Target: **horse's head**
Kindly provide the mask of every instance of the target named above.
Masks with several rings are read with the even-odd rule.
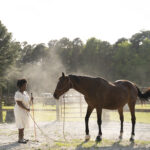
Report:
[[[69,90],[72,86],[72,84],[70,80],[69,76],[65,76],[65,75],[63,72],[61,77],[60,77],[55,90],[54,95],[53,93],[54,98],[59,99],[59,97]]]

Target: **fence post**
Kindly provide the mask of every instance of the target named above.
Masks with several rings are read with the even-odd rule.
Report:
[[[3,122],[2,111],[2,87],[0,87],[0,122]]]
[[[81,93],[80,96],[80,117],[82,117],[82,104]]]
[[[56,118],[58,122],[60,119],[60,115],[59,104],[59,100],[56,100]]]
[[[60,103],[60,117],[62,118],[63,117],[62,114],[63,109],[62,106],[62,100],[61,98],[59,105]]]

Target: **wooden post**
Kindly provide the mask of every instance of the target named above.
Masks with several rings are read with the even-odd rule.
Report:
[[[80,117],[82,117],[82,104],[81,93],[80,96]]]
[[[2,123],[3,122],[2,109],[2,87],[0,87],[0,122]]]
[[[62,106],[63,108],[62,103],[62,98],[60,101],[60,108],[61,110],[60,115],[61,119],[63,116],[62,115],[62,110],[63,110]]]
[[[59,104],[59,100],[56,100],[56,120],[59,121],[60,119],[60,115]]]

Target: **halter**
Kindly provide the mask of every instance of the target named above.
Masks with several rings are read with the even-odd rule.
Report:
[[[69,84],[69,89],[72,88],[73,88],[73,84],[69,76],[68,75],[69,81],[68,80]],[[61,91],[65,89],[66,89],[67,85],[66,83],[66,87],[65,85],[63,88],[55,90],[57,91]]]

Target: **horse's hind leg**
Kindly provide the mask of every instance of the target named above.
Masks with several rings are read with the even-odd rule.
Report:
[[[123,127],[124,117],[123,112],[123,108],[119,108],[118,111],[120,118],[121,126],[120,130],[120,134],[119,138],[122,139],[123,133]]]
[[[102,135],[101,126],[102,122],[101,118],[102,114],[102,108],[96,108],[97,114],[97,121],[99,129],[99,132],[97,137],[96,140],[98,142],[102,140]]]
[[[89,130],[88,121],[89,123],[89,118],[94,108],[89,106],[88,105],[87,112],[85,118],[85,126],[86,130],[85,128],[86,135],[85,140],[89,140],[90,139]]]
[[[131,104],[131,102],[127,105],[129,105],[129,107],[131,114],[132,128],[131,136],[130,141],[134,141],[135,131],[135,125],[136,121],[135,112],[135,102],[132,102]]]

